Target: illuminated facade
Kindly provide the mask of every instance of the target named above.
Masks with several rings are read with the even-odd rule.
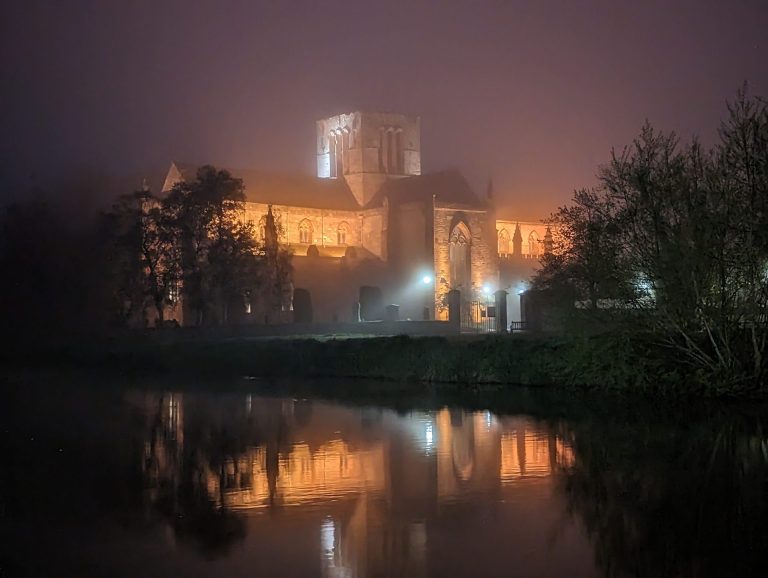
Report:
[[[317,121],[317,177],[279,175],[260,171],[229,171],[244,182],[247,200],[244,219],[253,222],[259,234],[264,234],[264,219],[270,204],[274,209],[282,242],[289,244],[294,254],[295,286],[311,290],[316,321],[348,320],[360,285],[381,285],[386,301],[400,303],[403,317],[422,318],[425,306],[431,318],[447,318],[446,296],[449,289],[459,289],[465,302],[483,298],[483,290],[505,288],[515,291],[516,275],[500,274],[500,262],[509,269],[528,274],[530,266],[545,249],[546,227],[535,223],[497,221],[491,199],[478,197],[457,170],[422,174],[420,119],[400,114],[351,112]],[[166,192],[181,180],[194,178],[196,167],[173,162],[167,174],[161,191]],[[414,288],[424,278],[430,278],[429,287]],[[518,233],[524,235],[521,243],[516,242]]]

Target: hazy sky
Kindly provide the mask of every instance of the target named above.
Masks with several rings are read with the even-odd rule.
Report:
[[[611,148],[629,143],[646,118],[659,127],[713,139],[726,102],[746,80],[754,93],[768,96],[768,0],[566,1],[407,1],[171,0],[6,0],[0,8],[0,183],[5,191],[58,178],[73,167],[94,167],[116,174],[129,175],[164,169],[172,159],[225,166],[314,172],[315,119],[356,109],[401,111],[422,116],[422,165],[424,172],[458,166],[480,193],[492,176],[497,196],[525,217],[540,217],[568,199],[574,188],[592,184],[597,165],[607,160]]]

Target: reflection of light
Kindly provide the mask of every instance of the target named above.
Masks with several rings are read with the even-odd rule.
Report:
[[[322,555],[325,558],[332,558],[335,545],[335,526],[334,522],[330,517],[326,517],[321,524],[320,533],[320,539]]]
[[[433,427],[432,423],[426,423],[425,435],[426,447],[427,451],[431,450],[433,446]]]
[[[487,414],[485,415],[486,421],[486,426],[489,430],[492,424],[492,415],[490,411],[486,411],[485,413]]]

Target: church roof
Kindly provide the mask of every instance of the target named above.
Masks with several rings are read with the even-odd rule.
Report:
[[[331,210],[358,210],[359,208],[354,196],[344,179],[327,179],[314,177],[307,175],[292,175],[256,170],[226,169],[232,176],[243,180],[247,200],[252,202],[310,208],[319,208]],[[169,173],[173,172],[173,165],[177,168],[184,180],[193,180],[199,166],[174,162]]]
[[[385,183],[379,192],[373,198],[367,206],[380,206],[386,196],[391,203],[399,204],[422,201],[431,201],[434,194],[435,199],[443,203],[463,205],[483,208],[487,205],[477,197],[461,173],[457,170],[447,170],[437,172],[391,180]]]

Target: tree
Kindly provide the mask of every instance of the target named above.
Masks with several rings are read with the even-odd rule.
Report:
[[[285,293],[290,284],[290,253],[279,245],[279,225],[269,208],[264,243],[260,245],[255,239],[253,223],[245,221],[245,195],[242,181],[231,176],[227,171],[206,166],[199,169],[195,181],[178,183],[164,201],[164,210],[178,240],[181,254],[183,296],[187,305],[197,313],[198,324],[206,322],[207,317],[218,323],[228,323],[231,304],[250,300],[256,295],[261,295],[269,309],[281,307],[285,301]]]
[[[632,145],[612,154],[609,163],[599,171],[600,186],[592,191],[577,191],[572,205],[560,209],[553,217],[560,239],[537,275],[533,286],[558,291],[572,301],[587,300],[593,310],[601,297],[626,314],[631,323],[651,327],[660,341],[682,355],[694,367],[733,382],[760,383],[766,371],[768,287],[768,107],[763,99],[748,99],[741,90],[721,127],[719,144],[706,152],[696,140],[683,147],[674,133],[664,134],[646,124]]]
[[[175,302],[175,291],[180,279],[180,247],[173,229],[173,224],[160,201],[145,190],[120,196],[111,211],[105,215],[105,223],[111,238],[113,261],[112,273],[115,278],[114,290],[120,319],[126,321],[142,314],[149,300],[156,312],[156,326],[163,326],[165,306]]]

